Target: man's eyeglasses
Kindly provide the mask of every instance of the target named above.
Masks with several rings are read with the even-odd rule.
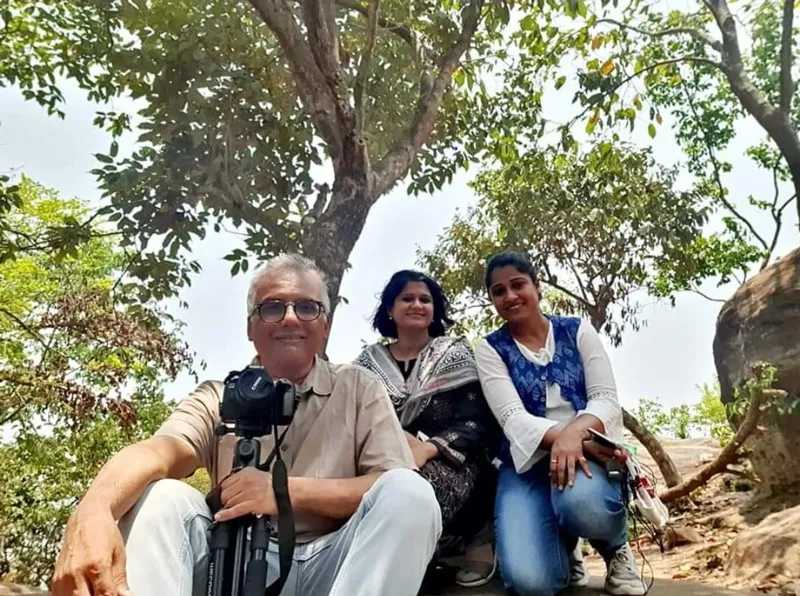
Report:
[[[325,310],[322,303],[314,300],[301,300],[294,302],[290,301],[270,300],[257,305],[254,310],[254,314],[258,314],[259,318],[266,323],[277,323],[283,320],[288,307],[292,307],[297,318],[302,321],[309,322],[318,319]]]

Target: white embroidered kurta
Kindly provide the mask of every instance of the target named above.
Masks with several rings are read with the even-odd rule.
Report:
[[[561,396],[560,386],[548,382],[546,394],[546,415],[543,419],[527,412],[515,387],[504,362],[492,346],[483,338],[475,348],[476,363],[485,398],[510,444],[510,453],[517,472],[522,473],[528,470],[537,462],[546,456],[547,452],[538,448],[547,430],[558,424],[564,425],[581,413],[594,415],[604,424],[606,435],[613,440],[621,441],[623,437],[622,411],[617,398],[616,386],[609,358],[596,331],[587,320],[582,320],[577,333],[577,347],[583,363],[587,397],[586,409],[577,413],[570,402]],[[533,363],[543,366],[551,362],[555,351],[555,342],[551,324],[545,346],[536,353],[517,341],[517,345],[524,356]]]

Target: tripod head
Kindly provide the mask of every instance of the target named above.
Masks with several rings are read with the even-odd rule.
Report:
[[[214,430],[217,437],[232,433],[239,437],[233,455],[232,475],[245,467],[255,467],[263,471],[271,471],[273,489],[278,510],[278,530],[280,577],[266,589],[267,565],[266,556],[273,528],[268,519],[260,515],[250,516],[220,523],[215,522],[211,529],[209,571],[207,589],[208,596],[279,596],[291,568],[295,539],[295,528],[288,488],[288,472],[280,454],[280,444],[286,431],[279,437],[278,426],[289,426],[293,418],[296,404],[296,391],[294,385],[284,379],[274,383],[262,366],[249,366],[241,371],[233,371],[226,377],[220,411],[221,424]],[[271,432],[275,438],[272,452],[264,463],[260,463],[261,444],[259,438]],[[205,499],[214,514],[222,508],[221,490],[218,485]],[[246,548],[248,532],[250,536],[249,559]]]

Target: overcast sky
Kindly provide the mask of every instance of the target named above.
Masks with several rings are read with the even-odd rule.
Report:
[[[328,351],[332,361],[348,361],[356,356],[363,340],[377,339],[367,322],[376,305],[376,296],[389,276],[399,268],[414,267],[417,248],[429,249],[458,210],[464,210],[476,200],[463,174],[447,187],[431,196],[412,198],[400,186],[374,206],[351,258],[352,268],[345,276],[341,292],[350,302],[338,308]],[[696,384],[713,380],[714,368],[711,349],[715,319],[721,305],[692,294],[679,295],[675,308],[648,300],[640,315],[648,324],[643,330],[626,334],[622,347],[609,349],[623,405],[632,406],[642,397],[660,398],[667,406],[697,401]],[[92,153],[108,151],[109,138],[91,124],[95,109],[72,84],[65,84],[66,120],[49,117],[37,104],[24,102],[15,89],[0,90],[0,173],[21,172],[66,197],[73,196],[96,202],[100,199],[94,178],[89,172],[96,165]],[[213,234],[194,246],[194,254],[204,269],[183,296],[190,307],[171,311],[188,324],[184,335],[192,350],[209,365],[200,378],[222,378],[228,371],[243,366],[253,354],[245,336],[245,303],[249,279],[241,275],[231,279],[228,262],[221,259],[237,243],[231,235]],[[763,136],[757,126],[744,126],[726,157],[735,164],[728,181],[737,202],[744,205],[747,195],[771,196],[771,179],[756,169],[742,153],[745,147]],[[665,126],[654,141],[657,159],[666,164],[676,163],[681,157]],[[799,245],[795,209],[789,209],[786,230],[777,252],[782,254]],[[195,384],[187,375],[167,387],[168,396],[180,400]],[[559,111],[572,107],[555,97],[545,108],[557,120]],[[709,293],[727,298],[735,288],[705,288]],[[756,217],[761,228],[769,231],[768,217]],[[121,153],[131,150],[130,142],[122,144]],[[647,143],[651,140],[637,136],[637,142]]]

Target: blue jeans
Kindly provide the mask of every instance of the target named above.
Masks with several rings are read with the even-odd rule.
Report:
[[[589,462],[593,477],[589,479],[582,470],[577,471],[574,485],[561,491],[551,486],[549,472],[549,461],[545,459],[523,475],[517,474],[512,466],[503,465],[499,472],[495,514],[496,543],[500,569],[506,588],[519,596],[552,596],[569,585],[569,554],[575,547],[579,537],[587,539],[604,557],[608,557],[627,542],[627,512],[623,501],[621,483],[609,479],[604,468],[593,462]]]
[[[291,572],[280,596],[413,596],[417,593],[441,532],[441,513],[432,488],[420,475],[409,470],[396,469],[384,473],[364,496],[354,515],[337,531],[295,547]],[[208,562],[208,530],[211,524],[211,514],[201,494],[187,484],[176,480],[161,480],[151,485],[119,525],[126,544],[128,582],[134,596],[200,596],[205,594]],[[271,541],[268,554],[268,584],[277,578],[279,569],[277,544]]]

